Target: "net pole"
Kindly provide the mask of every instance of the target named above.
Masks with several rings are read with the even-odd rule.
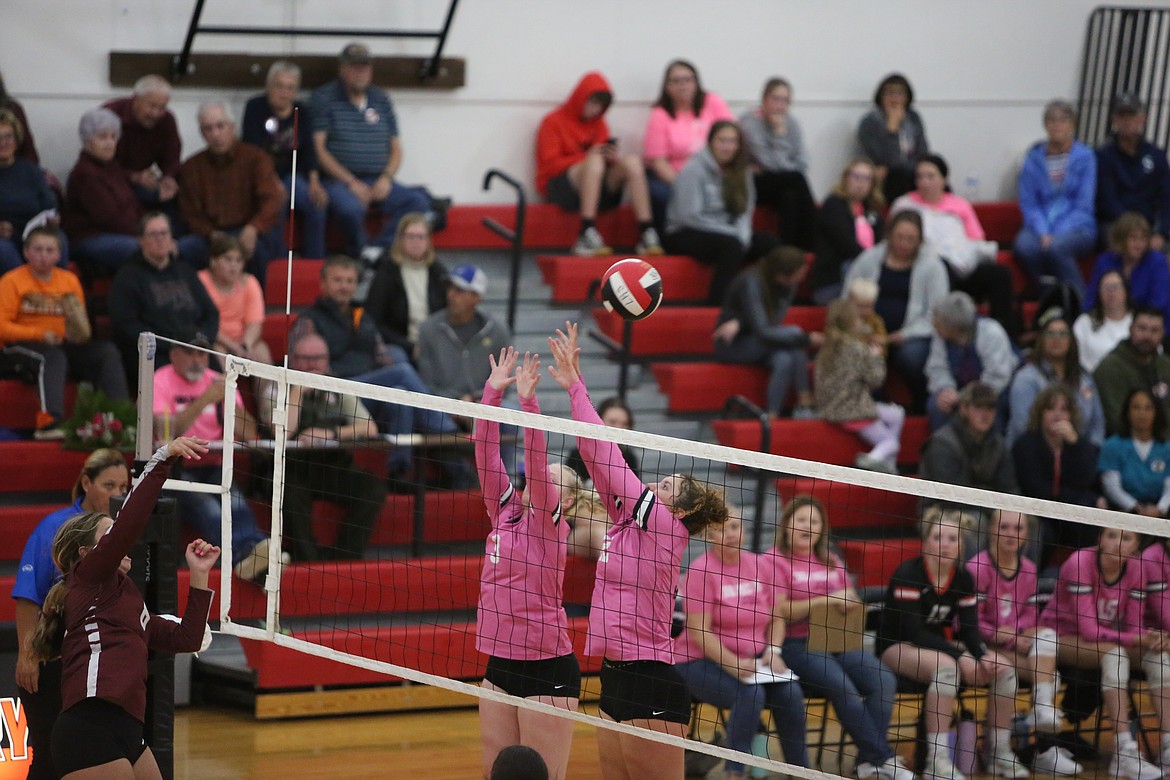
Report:
[[[233,520],[232,512],[231,488],[234,478],[234,453],[236,409],[235,401],[237,390],[237,371],[226,371],[223,410],[223,440],[220,491],[221,527],[220,597],[221,611],[221,622],[229,619],[233,590],[232,576],[234,565],[234,555],[232,529]]]
[[[266,622],[267,636],[271,641],[277,634],[277,622],[279,611],[280,586],[283,564],[280,551],[283,532],[283,488],[285,477],[285,457],[288,438],[287,427],[288,387],[287,368],[275,379],[276,395],[273,413],[273,435],[274,439],[271,508],[271,521],[269,541],[269,566],[264,585],[266,593]]]
[[[139,423],[136,432],[135,459],[142,462],[149,460],[154,449],[153,414],[153,391],[154,357],[157,343],[152,332],[139,333],[138,344],[137,414]]]

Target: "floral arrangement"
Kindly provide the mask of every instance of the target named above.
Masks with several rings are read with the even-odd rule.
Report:
[[[85,382],[79,386],[72,416],[62,425],[65,435],[64,448],[90,451],[104,447],[128,450],[134,448],[136,437],[137,411],[134,404],[127,400],[116,401],[108,398],[105,394]]]

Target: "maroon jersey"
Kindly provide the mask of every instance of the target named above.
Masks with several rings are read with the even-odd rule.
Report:
[[[119,705],[139,721],[144,721],[146,703],[147,649],[167,652],[191,652],[200,649],[212,597],[212,591],[192,587],[181,624],[151,615],[134,583],[118,569],[123,557],[130,552],[147,524],[174,459],[167,459],[165,447],[159,449],[146,467],[140,481],[130,491],[114,525],[90,550],[64,579],[68,588],[64,616],[66,631],[62,647],[62,712],[87,698],[101,698]]]

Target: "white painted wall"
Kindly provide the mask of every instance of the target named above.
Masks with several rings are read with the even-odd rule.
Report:
[[[705,86],[726,98],[737,113],[754,105],[766,77],[783,74],[795,85],[794,113],[804,125],[811,155],[810,180],[822,196],[854,149],[854,129],[882,75],[898,69],[911,78],[932,147],[949,159],[956,189],[979,200],[1014,196],[1015,168],[1026,146],[1042,134],[1040,114],[1046,100],[1076,94],[1086,24],[1095,0],[571,0],[461,0],[446,53],[467,59],[467,86],[453,92],[399,90],[394,93],[407,157],[399,177],[467,202],[504,200],[504,191],[480,192],[484,170],[497,166],[531,182],[533,134],[541,116],[561,101],[585,70],[601,69],[613,83],[617,98],[609,119],[624,148],[638,150],[649,105],[656,97],[665,62],[680,55],[697,63]],[[110,50],[179,50],[194,0],[4,0],[0,24],[0,66],[9,90],[25,103],[45,165],[64,179],[77,154],[76,121],[85,110],[119,93],[106,80]],[[440,24],[445,0],[207,0],[204,22],[224,24],[429,28]],[[197,50],[333,53],[346,41],[320,38],[206,38],[197,41]],[[184,141],[184,157],[202,148],[194,117],[196,106],[213,92],[179,89],[172,102]],[[374,53],[428,53],[432,44],[370,40]],[[240,109],[247,93],[226,95]],[[1170,6],[1170,0],[1151,0],[1146,6]]]

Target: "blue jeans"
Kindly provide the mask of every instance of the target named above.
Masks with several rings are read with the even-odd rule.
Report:
[[[648,168],[646,176],[651,207],[655,227],[660,235],[665,235],[666,219],[666,213],[673,189],[673,185],[663,180],[650,170]]]
[[[221,498],[217,495],[184,491],[175,491],[181,519],[203,539],[217,546],[221,544]],[[268,538],[257,526],[255,516],[238,487],[233,484],[231,494],[232,558],[237,563],[248,555],[256,544]],[[182,478],[194,482],[217,485],[220,481],[220,466],[183,466]]]
[[[1085,294],[1085,281],[1077,262],[1077,258],[1095,249],[1096,233],[1088,229],[1080,229],[1054,235],[1048,249],[1041,248],[1041,236],[1025,226],[1015,238],[1014,254],[1042,294],[1046,285],[1042,283],[1042,277],[1054,277],[1060,282],[1066,283],[1075,288],[1083,301]]]
[[[346,242],[345,252],[356,258],[364,246],[372,244],[388,248],[393,242],[399,220],[403,216],[411,212],[427,213],[430,208],[430,199],[423,188],[404,185],[394,180],[389,196],[375,204],[388,218],[380,233],[371,241],[366,231],[365,224],[367,209],[340,180],[327,179],[323,184],[329,195],[329,207]],[[359,176],[360,181],[372,186],[378,176]]]
[[[301,175],[296,175],[296,209],[299,213],[302,221],[302,227],[300,253],[303,257],[317,259],[326,257],[326,227],[327,207],[316,207],[309,196],[309,183],[307,178]],[[291,199],[292,185],[292,173],[282,177],[282,182]],[[287,220],[287,208],[281,210],[281,233],[285,232]]]
[[[363,403],[382,431],[394,435],[406,435],[416,431],[424,433],[452,433],[457,431],[457,427],[452,419],[444,413],[424,408],[386,402],[373,399],[361,398]],[[392,365],[379,368],[365,374],[353,377],[354,381],[425,394],[432,394],[431,390],[408,361],[397,360]],[[402,471],[410,465],[411,452],[409,447],[399,447],[392,450],[390,461],[391,471]]]
[[[23,242],[19,236],[14,235],[11,239],[0,239],[0,275],[23,265],[25,261],[22,254]],[[69,263],[69,246],[66,235],[58,229],[57,233],[61,249],[61,255],[57,266],[67,270]]]
[[[930,353],[931,337],[909,338],[900,345],[891,345],[889,361],[903,378],[909,388],[912,399],[913,412],[918,412],[924,408],[927,394],[927,386],[925,374],[925,366]]]
[[[783,646],[783,657],[788,666],[797,674],[806,693],[829,699],[845,731],[852,737],[858,748],[858,761],[879,765],[896,754],[886,737],[895,702],[897,677],[875,655],[862,649],[836,655],[808,650],[806,638],[787,638]]]
[[[794,388],[798,393],[809,391],[808,366],[808,351],[803,347],[783,347],[767,343],[755,333],[747,333],[737,337],[731,343],[717,342],[715,351],[717,359],[723,362],[746,364],[762,364],[771,368],[767,388],[767,411],[779,414],[790,393]],[[797,330],[796,326],[780,326]]]
[[[733,677],[712,660],[706,658],[678,664],[675,668],[685,680],[694,698],[720,708],[731,708],[727,725],[728,748],[750,754],[752,739],[756,732],[765,702],[772,712],[786,762],[799,766],[808,766],[806,744],[807,740],[804,695],[799,682],[775,683],[763,685],[748,685]],[[742,771],[743,764],[727,761],[727,770]]]
[[[77,241],[73,249],[74,259],[80,263],[84,263],[114,273],[139,249],[139,237],[113,233],[102,233]],[[188,235],[177,239],[179,255],[182,260],[193,267],[206,250],[204,243],[198,236]]]

